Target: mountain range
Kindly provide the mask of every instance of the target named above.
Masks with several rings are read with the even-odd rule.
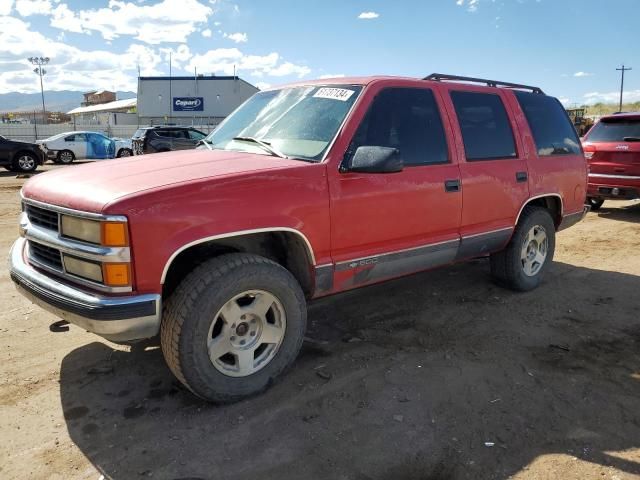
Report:
[[[41,93],[29,93],[9,92],[0,94],[0,112],[19,111],[40,111],[42,107]],[[74,108],[79,107],[84,98],[82,91],[62,90],[64,91],[44,91],[46,111],[68,112]],[[137,93],[131,92],[117,91],[117,100],[135,98]]]

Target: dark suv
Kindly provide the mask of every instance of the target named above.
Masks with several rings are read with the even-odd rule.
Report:
[[[6,138],[0,135],[0,165],[9,171],[24,172],[31,172],[36,170],[38,166],[43,164],[45,160],[44,152],[40,146],[36,144],[6,139]]]
[[[138,129],[132,138],[132,147],[135,155],[163,152],[177,150],[193,149],[199,141],[205,138],[206,134],[191,127],[177,126],[153,126]]]

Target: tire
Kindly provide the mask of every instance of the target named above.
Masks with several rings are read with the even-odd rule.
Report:
[[[132,150],[126,148],[122,148],[124,149],[119,150],[117,156],[119,158],[124,157],[128,157],[133,155],[133,154]]]
[[[72,151],[68,150],[63,150],[59,152],[58,153],[56,159],[56,163],[63,164],[68,164],[72,163],[75,159],[75,155]]]
[[[22,152],[18,152],[15,156],[12,163],[12,171],[20,172],[25,173],[29,173],[34,171],[38,168],[39,159],[31,152],[24,151]]]
[[[207,261],[188,274],[165,304],[161,327],[161,346],[166,362],[173,373],[189,390],[202,399],[217,403],[233,402],[265,390],[292,365],[301,347],[306,328],[306,302],[299,284],[290,272],[275,262],[256,255],[235,253],[220,256]],[[258,313],[267,308],[262,305],[269,305],[264,314]]]
[[[586,201],[586,204],[591,207],[591,211],[598,211],[602,206],[605,200],[601,198],[592,197],[588,197]]]
[[[524,210],[508,245],[503,251],[490,255],[491,275],[501,285],[516,291],[529,291],[538,287],[550,263],[552,262],[555,250],[555,225],[549,211],[540,207],[527,206]]]

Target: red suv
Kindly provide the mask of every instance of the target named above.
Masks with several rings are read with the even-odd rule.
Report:
[[[640,198],[640,112],[634,113],[621,113],[603,117],[593,126],[583,139],[583,148],[589,165],[588,202],[592,210],[598,210],[606,199],[630,200]]]
[[[21,238],[12,246],[11,277],[23,294],[56,315],[115,342],[130,342],[159,335],[169,369],[196,395],[212,401],[233,401],[265,389],[290,366],[298,354],[306,330],[306,303],[312,299],[481,256],[489,256],[492,276],[502,285],[522,292],[538,287],[553,258],[557,231],[582,220],[588,172],[579,140],[561,104],[537,88],[495,81],[434,74],[424,79],[384,77],[335,79],[301,83],[259,92],[236,110],[195,150],[124,159],[49,172],[30,179],[22,190]]]

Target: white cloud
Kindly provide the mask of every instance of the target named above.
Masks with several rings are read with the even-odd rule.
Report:
[[[579,71],[573,74],[574,77],[588,77],[593,76],[593,73],[590,73],[582,71]]]
[[[472,12],[476,12],[478,8],[479,0],[456,0],[456,5],[463,7],[466,7],[467,11]]]
[[[245,43],[248,41],[248,37],[246,33],[242,33],[238,32],[237,33],[233,33],[229,34],[225,33],[223,34],[224,38],[228,38],[236,43]]]
[[[614,91],[612,92],[590,92],[584,95],[585,103],[589,105],[597,103],[618,103],[620,92],[618,91]],[[635,90],[628,90],[624,92],[623,99],[624,103],[640,101],[640,88]]]
[[[374,19],[379,18],[379,14],[376,12],[371,11],[367,11],[359,14],[357,18],[360,19]]]
[[[182,68],[184,64],[190,60],[193,56],[189,48],[186,44],[182,44],[175,48],[161,48],[160,51],[163,55],[163,61],[168,64],[169,60],[169,53],[171,53],[171,60],[173,68]]]
[[[270,83],[262,82],[257,82],[253,84],[260,90],[265,90],[271,87],[271,85]]]
[[[210,29],[206,29],[201,32],[201,33],[203,37],[210,38],[212,35],[212,31]]]
[[[310,67],[282,61],[279,54],[275,52],[265,55],[247,55],[236,48],[218,48],[202,54],[194,55],[185,69],[192,70],[196,68],[201,72],[232,75],[235,67],[236,74],[244,72],[256,77],[269,76],[283,76],[294,75],[300,78],[308,75],[311,71]]]
[[[567,107],[571,103],[569,98],[565,97],[561,97],[557,99],[562,103],[563,106]]]
[[[15,3],[15,8],[19,15],[25,17],[37,14],[46,15],[50,14],[52,7],[50,0],[17,0]]]
[[[186,38],[196,30],[199,24],[206,23],[213,10],[197,0],[163,0],[153,5],[141,5],[130,2],[117,0],[110,0],[107,8],[81,10],[73,12],[66,4],[62,3],[52,10],[51,25],[57,28],[78,33],[96,31],[100,33],[105,40],[112,40],[124,35],[131,36],[141,41],[151,44],[157,44],[165,42],[186,42]]]
[[[13,0],[2,0],[4,1],[0,1],[0,16],[9,15],[11,12],[13,5]]]
[[[343,74],[323,74],[325,75],[321,75],[317,78],[322,79],[341,78],[345,77],[345,75]]]
[[[33,68],[26,59],[30,56],[48,56],[51,60],[46,68],[47,72],[44,78],[45,90],[61,90],[65,89],[86,90],[94,88],[101,88],[121,90],[136,90],[136,71],[138,63],[144,75],[160,75],[158,67],[163,61],[162,56],[147,45],[132,44],[122,54],[104,50],[83,50],[46,37],[39,32],[31,31],[29,23],[15,17],[2,16],[0,20],[0,91],[38,92],[39,88],[37,76],[32,72]]]

